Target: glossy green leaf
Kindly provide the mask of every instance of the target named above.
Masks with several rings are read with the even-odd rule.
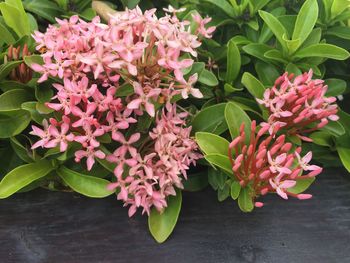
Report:
[[[3,112],[17,110],[21,109],[22,102],[23,103],[29,101],[33,98],[32,94],[28,91],[21,89],[13,89],[15,90],[10,90],[0,95],[0,113]]]
[[[232,166],[229,159],[228,155],[214,154],[209,154],[204,156],[204,158],[210,163],[220,168],[224,171],[229,174],[232,174]]]
[[[159,243],[163,243],[170,235],[173,231],[178,219],[180,213],[182,201],[182,196],[181,191],[177,189],[176,192],[176,196],[170,196],[167,203],[168,206],[160,213],[154,208],[152,208],[150,215],[148,218],[148,223],[149,229],[151,233],[155,240]]]
[[[233,181],[231,185],[230,193],[232,198],[232,199],[236,200],[239,197],[241,189],[241,186],[238,181]]]
[[[342,136],[337,138],[336,147],[337,151],[342,163],[349,173],[350,173],[350,138],[349,134],[346,134]]]
[[[233,82],[237,77],[239,73],[241,66],[241,58],[239,50],[237,46],[233,40],[232,39],[228,42],[227,47],[228,45],[227,54],[227,63],[226,82],[229,83],[233,83]]]
[[[30,163],[34,162],[34,158],[32,150],[30,150],[31,145],[30,144],[28,141],[28,137],[27,139],[26,136],[22,135],[19,135],[17,139],[16,137],[11,137],[10,140],[11,146],[18,156],[20,158],[25,162],[28,163]],[[24,142],[22,141],[26,140],[25,143],[28,143],[24,145],[20,142]]]
[[[336,27],[329,28],[325,33],[325,34],[333,36],[337,36],[337,37],[345,39],[350,40],[350,28],[346,26],[334,26]]]
[[[107,197],[115,192],[107,189],[107,185],[111,183],[107,180],[79,173],[75,171],[69,169],[63,166],[61,166],[57,171],[57,173],[67,185],[73,189],[74,191],[86,196],[96,198],[100,198]]]
[[[229,143],[226,139],[217,135],[211,133],[203,132],[197,132],[195,135],[196,141],[202,151],[206,154],[220,154],[225,155],[228,153]]]
[[[23,2],[23,4],[25,9],[30,12],[44,18],[49,21],[53,23],[55,23],[55,17],[60,17],[60,16],[63,12],[63,10],[57,6],[54,2],[45,0],[27,0]]]
[[[16,41],[15,40],[11,32],[7,29],[5,25],[0,22],[0,36],[1,36],[3,41],[7,44],[12,44]]]
[[[333,145],[333,136],[327,132],[319,131],[315,131],[317,132],[313,132],[309,137],[314,141],[312,142],[318,145],[330,147]]]
[[[201,131],[206,132],[208,132],[216,134],[221,134],[227,130],[228,129],[227,125],[225,121],[224,112],[226,104],[227,103],[220,103],[222,104],[217,104],[206,108],[199,112],[194,118],[192,122],[192,131],[193,133]]]
[[[328,131],[332,134],[336,136],[340,136],[344,134],[345,132],[345,130],[342,124],[338,121],[330,121],[327,125],[322,128],[323,130]]]
[[[216,6],[222,10],[225,14],[232,18],[236,16],[236,13],[234,9],[228,2],[229,1],[223,0],[203,0],[203,2],[207,2],[212,4]]]
[[[243,123],[245,126],[244,131],[245,129],[245,141],[248,143],[250,139],[251,127],[251,121],[249,117],[237,104],[233,102],[229,102],[226,106],[225,111],[225,117],[232,139],[233,139],[240,135],[240,128]]]
[[[0,138],[8,138],[16,135],[20,133],[27,127],[30,122],[30,113],[24,110],[16,110],[18,111],[8,112],[4,112],[0,113]]]
[[[219,188],[217,191],[218,201],[222,202],[223,201],[227,199],[230,195],[230,185],[229,187],[228,183],[225,183],[223,187],[224,188]]]
[[[289,63],[286,67],[286,72],[290,73],[289,74],[293,73],[296,77],[297,76],[302,74],[302,72],[295,64],[291,63]]]
[[[344,93],[347,87],[347,82],[341,79],[337,79],[331,78],[333,79],[327,79],[326,78],[325,83],[328,87],[328,89],[326,93],[326,96],[336,96],[340,95]]]
[[[331,6],[331,18],[334,18],[339,15],[345,10],[348,8],[349,8],[349,1],[345,0],[333,0],[333,2]]]
[[[264,56],[264,54],[272,49],[271,47],[265,44],[255,43],[250,43],[252,44],[245,45],[242,49],[248,54],[252,56],[256,57],[261,60],[266,62],[270,61]]]
[[[350,55],[349,52],[344,49],[334,45],[328,44],[315,44],[302,49],[298,51],[295,55],[298,59],[299,58],[318,57],[327,58],[338,60],[343,60],[347,59]]]
[[[40,160],[40,161],[33,163],[20,166],[11,171],[4,177],[0,183],[0,198],[7,198],[32,182],[45,176],[55,168],[50,161],[44,160]]]
[[[214,73],[206,69],[203,69],[199,75],[198,79],[198,83],[199,82],[211,87],[216,86],[217,86],[219,82],[218,81]]]
[[[21,1],[15,0],[6,0],[6,2],[1,2],[0,5],[0,10],[7,25],[13,29],[19,37],[21,37],[25,35],[30,35],[30,26],[28,18],[23,8],[22,3]]]
[[[250,212],[254,209],[254,205],[253,200],[250,194],[250,191],[248,187],[247,187],[240,189],[240,193],[238,199],[238,204],[240,209],[244,212]]]
[[[277,39],[283,47],[287,47],[286,46],[283,38],[284,34],[286,38],[289,39],[288,33],[284,26],[281,23],[275,16],[269,13],[262,10],[259,10],[259,14],[261,17],[271,30],[273,32]]]
[[[259,61],[255,63],[255,69],[258,75],[258,77],[265,86],[273,86],[275,79],[277,79],[280,75],[279,71],[275,67],[270,64],[260,61]]]
[[[200,191],[207,187],[208,185],[208,175],[205,170],[202,172],[194,174],[189,174],[187,180],[184,180],[183,183],[183,187],[184,185],[183,191],[195,192]]]
[[[256,98],[262,98],[265,91],[265,88],[263,84],[249,72],[245,72],[242,77],[242,81],[241,79],[242,84],[246,87],[251,95]]]
[[[214,190],[222,189],[224,187],[225,183],[229,177],[228,177],[227,173],[226,173],[221,170],[216,169],[209,167],[208,170],[208,181]]]
[[[318,7],[317,0],[308,0],[306,1],[305,1],[300,10],[297,17],[292,37],[293,40],[300,39],[300,43],[299,43],[298,47],[304,42],[309,35],[313,29],[316,23],[318,15]]]
[[[45,62],[43,62],[43,57],[42,59],[41,55],[32,55],[28,56],[25,56],[23,59],[26,65],[30,67],[33,65],[31,64],[37,64],[41,65]]]
[[[309,178],[301,180],[297,180],[297,182],[295,186],[291,188],[288,188],[288,192],[294,193],[295,194],[299,194],[303,192],[308,189],[311,184],[312,184],[315,179],[314,176],[313,178]]]

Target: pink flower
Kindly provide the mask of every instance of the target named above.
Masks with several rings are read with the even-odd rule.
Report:
[[[216,29],[215,25],[208,28],[205,27],[206,23],[207,24],[213,19],[209,17],[207,17],[203,19],[202,18],[199,14],[192,14],[192,16],[194,20],[198,25],[198,27],[196,31],[199,35],[200,34],[206,38],[212,38],[212,34]]]
[[[140,139],[140,133],[136,133],[130,136],[129,140],[126,140],[123,134],[119,132],[115,132],[115,137],[114,135],[113,140],[120,142],[123,145],[117,149],[122,152],[129,152],[131,156],[135,157],[137,154],[137,149],[131,145],[136,142]]]
[[[75,160],[76,162],[80,162],[81,159],[86,157],[87,159],[86,164],[87,162],[87,169],[90,171],[92,168],[95,162],[95,157],[100,158],[98,159],[103,159],[105,158],[105,154],[100,150],[95,151],[94,147],[93,146],[89,146],[84,150],[79,150],[75,152]]]
[[[183,90],[182,88],[181,94],[184,99],[186,99],[188,98],[188,94],[190,94],[195,97],[198,98],[203,98],[203,95],[198,88],[193,88],[193,85],[197,82],[198,78],[198,74],[196,73],[190,77],[187,83],[183,78],[180,82],[183,84]]]

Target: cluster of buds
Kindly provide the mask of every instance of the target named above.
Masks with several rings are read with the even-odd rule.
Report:
[[[19,66],[15,68],[10,72],[9,76],[11,80],[19,81],[20,82],[25,83],[29,82],[32,78],[32,69],[27,66],[23,61]],[[21,45],[16,48],[11,45],[9,46],[7,54],[4,58],[4,64],[11,61],[17,61],[22,59],[23,57],[31,55],[32,54],[28,51],[28,47],[25,43],[22,50],[21,49]]]
[[[312,152],[308,152],[305,156],[300,157],[301,147],[294,149],[292,144],[286,141],[286,135],[275,136],[276,129],[272,134],[267,133],[269,126],[262,127],[257,131],[256,121],[252,121],[250,139],[248,144],[245,143],[246,136],[243,123],[240,128],[240,135],[233,140],[229,145],[228,155],[232,166],[232,170],[234,175],[242,187],[249,187],[251,190],[251,196],[254,201],[258,196],[270,193],[276,193],[284,199],[288,199],[288,196],[295,197],[301,200],[311,198],[311,194],[295,194],[288,190],[296,185],[298,181],[312,178],[321,173],[322,168],[318,166],[309,164],[312,157]],[[263,202],[255,202],[255,207],[263,207]]]
[[[312,140],[304,135],[323,127],[330,121],[334,121],[338,120],[337,111],[337,105],[333,102],[337,101],[335,97],[326,97],[327,87],[321,79],[312,80],[313,73],[311,69],[310,71],[294,78],[294,75],[286,73],[279,77],[272,88],[266,90],[263,99],[257,99],[258,103],[265,106],[269,112],[269,117],[267,122],[260,125],[268,127],[271,135],[275,127],[281,128],[289,135],[295,135],[306,141]]]
[[[175,193],[174,187],[182,188],[181,177],[186,177],[186,171],[200,156],[196,151],[198,146],[190,136],[190,128],[185,128],[185,113],[176,113],[176,105],[171,103],[171,99],[178,94],[185,98],[190,94],[196,97],[202,97],[200,91],[193,87],[198,75],[194,74],[186,81],[182,71],[193,64],[193,60],[182,55],[197,55],[196,48],[200,46],[198,36],[192,34],[187,29],[190,22],[180,22],[175,15],[176,11],[172,10],[173,14],[157,19],[154,9],[143,12],[138,8],[112,15],[108,25],[100,23],[99,17],[94,18],[91,23],[85,22],[74,15],[68,20],[57,20],[58,26],[50,26],[45,33],[35,32],[34,38],[38,44],[37,50],[42,51],[43,65],[35,64],[31,67],[42,75],[38,82],[44,81],[50,76],[62,78],[64,84],[52,84],[57,91],[51,102],[45,104],[63,117],[45,122],[43,129],[33,126],[32,134],[41,138],[33,147],[53,148],[58,146],[61,152],[66,151],[72,141],[77,142],[82,146],[75,153],[75,162],[86,160],[88,170],[92,169],[96,158],[105,159],[117,165],[114,171],[116,182],[109,187],[121,190],[117,197],[130,206],[129,215],[133,215],[138,207],[143,207],[143,212],[149,213],[152,206],[160,210],[167,206],[166,197]],[[137,131],[137,123],[140,116],[145,114],[156,118],[156,128],[144,137]],[[101,136],[110,136],[116,146],[114,153],[109,155],[101,150]],[[119,89],[124,85],[130,85],[135,89],[133,93],[125,97],[118,96]],[[157,113],[158,105],[166,105],[167,111]],[[207,20],[201,23],[201,33],[205,24]],[[208,37],[212,29],[206,33]]]

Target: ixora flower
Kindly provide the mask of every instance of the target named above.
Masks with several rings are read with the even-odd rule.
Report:
[[[268,130],[268,126],[262,127],[257,131],[256,121],[252,121],[251,127],[250,141],[246,145],[245,138],[246,136],[243,123],[240,128],[240,134],[229,145],[228,156],[232,167],[232,171],[242,188],[249,188],[250,197],[254,200],[261,195],[269,193],[277,193],[281,198],[286,199],[289,197],[295,197],[301,200],[311,198],[311,194],[304,194],[296,193],[294,188],[300,181],[312,179],[322,171],[321,167],[309,164],[312,157],[312,152],[308,152],[305,156],[300,157],[301,147],[294,148],[291,142],[286,142],[286,135],[275,136],[275,134],[265,134]],[[255,202],[255,206],[259,207],[263,206],[263,202]]]
[[[49,123],[44,120],[44,129],[32,125],[32,134],[41,138],[33,147],[53,148],[58,147],[61,152],[67,151],[73,143],[78,145],[77,150],[74,146],[76,162],[86,161],[87,170],[91,170],[98,159],[105,159],[115,165],[114,173],[115,179],[108,188],[118,191],[117,198],[129,206],[129,216],[133,215],[140,206],[148,215],[152,206],[161,212],[167,205],[167,196],[176,194],[175,188],[183,188],[182,179],[187,179],[186,172],[201,156],[197,151],[197,145],[190,135],[191,128],[186,125],[187,112],[177,112],[177,106],[171,102],[175,95],[186,99],[191,95],[199,98],[204,97],[198,88],[193,88],[199,75],[195,74],[185,78],[183,71],[194,63],[190,57],[197,55],[196,48],[202,44],[196,35],[190,33],[187,21],[181,22],[175,18],[176,10],[168,8],[173,15],[160,18],[155,17],[155,9],[143,12],[138,8],[112,15],[108,25],[101,23],[98,16],[90,22],[85,22],[74,15],[68,20],[57,20],[59,26],[49,26],[45,33],[36,32],[33,36],[37,43],[37,50],[42,51],[43,65],[35,64],[31,67],[42,75],[38,82],[46,81],[48,77],[57,77],[63,80],[63,84],[53,84],[56,94],[46,106],[56,111],[55,118],[51,118]],[[203,37],[211,37],[214,27],[205,32],[205,24],[210,20],[200,21],[197,18]],[[107,137],[113,140],[108,147],[113,153],[107,151],[102,142]],[[152,119],[145,128],[140,121],[140,117]],[[126,95],[118,96],[124,87],[131,88]]]
[[[290,135],[296,135],[302,139],[308,141],[312,140],[304,135],[323,127],[330,121],[334,121],[338,120],[337,112],[338,108],[335,103],[336,97],[326,97],[327,87],[322,80],[318,79],[312,80],[313,73],[311,69],[310,71],[294,78],[293,74],[285,73],[275,81],[275,85],[271,88],[266,90],[262,99],[257,99],[258,103],[266,107],[269,113],[269,117],[267,122],[260,125],[269,127],[270,135],[275,127],[278,126],[284,130]]]

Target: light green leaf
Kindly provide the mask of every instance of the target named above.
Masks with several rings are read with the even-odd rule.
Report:
[[[225,117],[232,139],[234,139],[240,135],[240,127],[243,123],[245,125],[244,129],[245,133],[245,143],[249,143],[250,139],[251,127],[251,121],[249,117],[237,104],[233,102],[229,102],[226,106],[225,111]]]
[[[115,192],[107,189],[108,184],[110,184],[110,181],[104,179],[91,176],[79,173],[75,171],[69,169],[63,166],[62,166],[57,170],[57,174],[62,178],[65,183],[75,191],[83,195],[90,197],[96,198],[100,198],[107,197]]]
[[[0,138],[8,138],[17,135],[23,131],[28,125],[30,122],[30,113],[24,110],[18,110],[16,111],[8,112],[4,112],[0,113]]]
[[[309,0],[305,1],[301,8],[299,12],[296,20],[292,38],[293,40],[300,39],[300,41],[297,47],[298,48],[306,39],[309,35],[313,29],[316,23],[318,15],[318,7],[317,0]]]
[[[44,160],[37,161],[39,162],[23,165],[18,167],[11,171],[4,177],[0,183],[0,198],[6,198],[17,192],[19,190],[28,185],[32,182],[45,176],[52,171],[54,167],[50,161]]]
[[[256,78],[251,74],[249,72],[245,72],[242,77],[242,81],[241,79],[242,84],[246,87],[251,95],[256,98],[262,98],[265,91],[265,88],[263,84]]]
[[[224,138],[214,134],[205,132],[197,132],[195,135],[196,141],[202,151],[206,154],[219,154],[226,155],[228,154],[229,142]]]
[[[21,1],[13,0],[8,0],[5,2],[1,2],[0,5],[0,9],[4,19],[7,25],[12,28],[19,37],[21,37],[25,35],[30,35],[30,26],[28,18],[23,8]]]
[[[231,185],[231,189],[230,191],[232,199],[236,200],[239,197],[241,189],[241,186],[238,181],[233,181]]]
[[[237,46],[233,40],[232,39],[228,42],[227,47],[228,45],[227,54],[227,67],[226,78],[226,82],[231,83],[236,79],[239,73],[241,66],[241,58],[239,50]]]
[[[344,49],[334,45],[321,43],[319,44],[311,45],[296,52],[295,57],[300,58],[317,57],[328,58],[338,60],[343,60],[347,59],[350,55],[349,52]]]
[[[204,0],[204,2],[207,2],[212,4],[218,7],[219,8],[230,17],[234,18],[237,15],[233,7],[225,0]]]
[[[214,73],[206,69],[203,69],[199,75],[198,80],[198,82],[205,84],[205,85],[213,87],[213,86],[217,86],[219,82],[218,81]]]
[[[297,182],[295,186],[291,188],[288,188],[288,192],[294,193],[295,194],[299,194],[303,192],[308,189],[311,184],[312,184],[315,179],[314,176],[313,178],[309,178],[301,180],[297,180]]]
[[[162,213],[160,213],[154,208],[152,209],[149,217],[148,218],[148,223],[149,229],[151,233],[155,240],[159,243],[163,243],[170,235],[173,231],[178,219],[180,213],[182,200],[182,196],[181,191],[177,189],[176,192],[176,196],[170,196],[167,203],[168,205]]]
[[[227,173],[231,175],[232,175],[232,166],[229,159],[228,155],[214,154],[209,154],[204,156],[204,158],[210,163],[220,168]]]
[[[0,34],[2,38],[3,41],[7,44],[12,44],[16,41],[15,40],[13,36],[9,30],[7,29],[5,25],[0,22]]]
[[[192,131],[193,133],[201,131],[208,132],[216,134],[221,134],[224,132],[228,129],[227,125],[225,121],[224,112],[226,104],[227,103],[220,103],[222,104],[218,104],[211,106],[207,107],[199,112],[197,113],[192,122]]]
[[[21,89],[14,89],[6,92],[0,95],[0,112],[10,111],[17,110],[21,109],[21,104],[25,102],[29,101],[33,98],[32,94],[28,91]]]
[[[248,187],[246,187],[241,189],[238,199],[238,204],[240,209],[244,212],[250,212],[254,209],[254,205],[252,197],[250,195],[250,191]]]

